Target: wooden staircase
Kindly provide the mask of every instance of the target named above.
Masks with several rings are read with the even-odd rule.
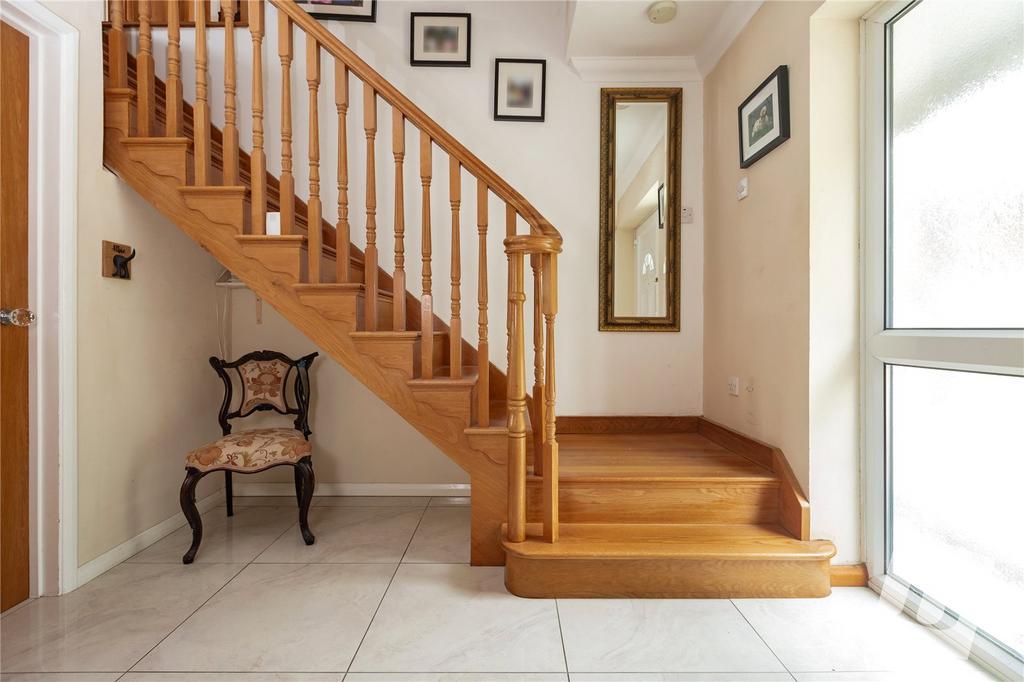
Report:
[[[268,0],[277,22],[283,93],[280,178],[268,173],[264,141],[263,42],[267,2],[245,0],[252,47],[252,138],[248,153],[238,147],[233,2],[224,1],[225,113],[223,130],[210,125],[204,0],[195,5],[196,102],[182,102],[179,3],[167,4],[167,80],[154,76],[150,1],[138,0],[139,37],[136,55],[127,52],[124,0],[111,0],[107,40],[104,151],[107,166],[469,473],[472,486],[472,564],[505,565],[507,588],[521,596],[821,596],[829,593],[830,542],[809,540],[808,506],[781,453],[697,417],[651,428],[633,420],[575,420],[559,426],[555,417],[555,320],[557,312],[557,261],[562,237],[522,196],[291,0]],[[320,131],[318,97],[323,53],[333,64],[337,127],[338,222],[332,226],[321,217],[319,133],[309,135],[309,200],[294,196],[291,93],[294,29],[304,33],[309,131]],[[433,151],[449,156],[448,199],[451,210],[451,318],[446,322],[433,313],[431,196]],[[504,205],[507,264],[505,373],[491,362],[488,323],[488,201],[493,196]],[[361,82],[366,144],[365,250],[350,244],[347,117],[351,77]],[[378,100],[390,105],[395,181],[387,199],[394,201],[394,272],[378,267],[376,157]],[[404,266],[405,204],[403,181],[407,127],[418,133],[423,277],[418,298],[411,293]],[[462,174],[475,178],[477,239],[477,343],[465,341],[461,317]],[[526,304],[532,306],[533,390],[526,393]],[[280,212],[281,235],[266,235],[267,212]],[[525,262],[530,257],[533,291],[527,292]]]

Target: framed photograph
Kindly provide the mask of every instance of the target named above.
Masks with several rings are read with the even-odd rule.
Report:
[[[781,144],[790,137],[790,122],[788,80],[788,66],[782,65],[771,74],[738,108],[740,163],[741,168],[748,168]]]
[[[546,60],[526,59],[504,59],[500,58],[495,60],[494,97],[494,120],[519,121],[544,121],[545,100]]]
[[[469,67],[471,54],[471,16],[467,13],[428,13],[412,12],[410,20],[410,62],[412,66],[438,66]]]
[[[313,17],[318,19],[371,22],[376,22],[376,8],[377,0],[296,0],[297,4]]]

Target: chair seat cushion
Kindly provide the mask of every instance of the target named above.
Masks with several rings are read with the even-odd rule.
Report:
[[[292,464],[311,454],[311,445],[299,430],[285,428],[266,428],[233,433],[193,451],[187,454],[185,464],[200,471],[226,470],[244,472],[255,472],[280,464]]]

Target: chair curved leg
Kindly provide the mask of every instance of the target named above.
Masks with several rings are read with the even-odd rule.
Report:
[[[299,523],[302,536],[306,545],[314,545],[315,537],[308,526],[308,511],[313,495],[315,484],[315,477],[311,458],[307,457],[298,461],[295,465],[295,471],[299,493]]]
[[[183,564],[192,564],[202,540],[202,523],[200,514],[195,503],[195,489],[198,482],[206,474],[194,468],[187,468],[185,478],[181,487],[180,496],[180,502],[182,510],[192,530],[192,544],[182,558]]]

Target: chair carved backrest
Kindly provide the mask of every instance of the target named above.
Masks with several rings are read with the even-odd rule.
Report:
[[[209,361],[222,380],[225,392],[218,419],[225,436],[232,432],[231,420],[246,417],[256,412],[271,410],[284,415],[296,415],[295,429],[300,431],[308,438],[311,432],[308,422],[308,415],[310,395],[309,368],[319,353],[315,352],[295,360],[279,352],[266,350],[249,352],[233,362],[210,356]],[[237,379],[241,400],[236,401],[234,396],[235,386],[231,374],[232,370]],[[237,407],[231,408],[237,401]]]

